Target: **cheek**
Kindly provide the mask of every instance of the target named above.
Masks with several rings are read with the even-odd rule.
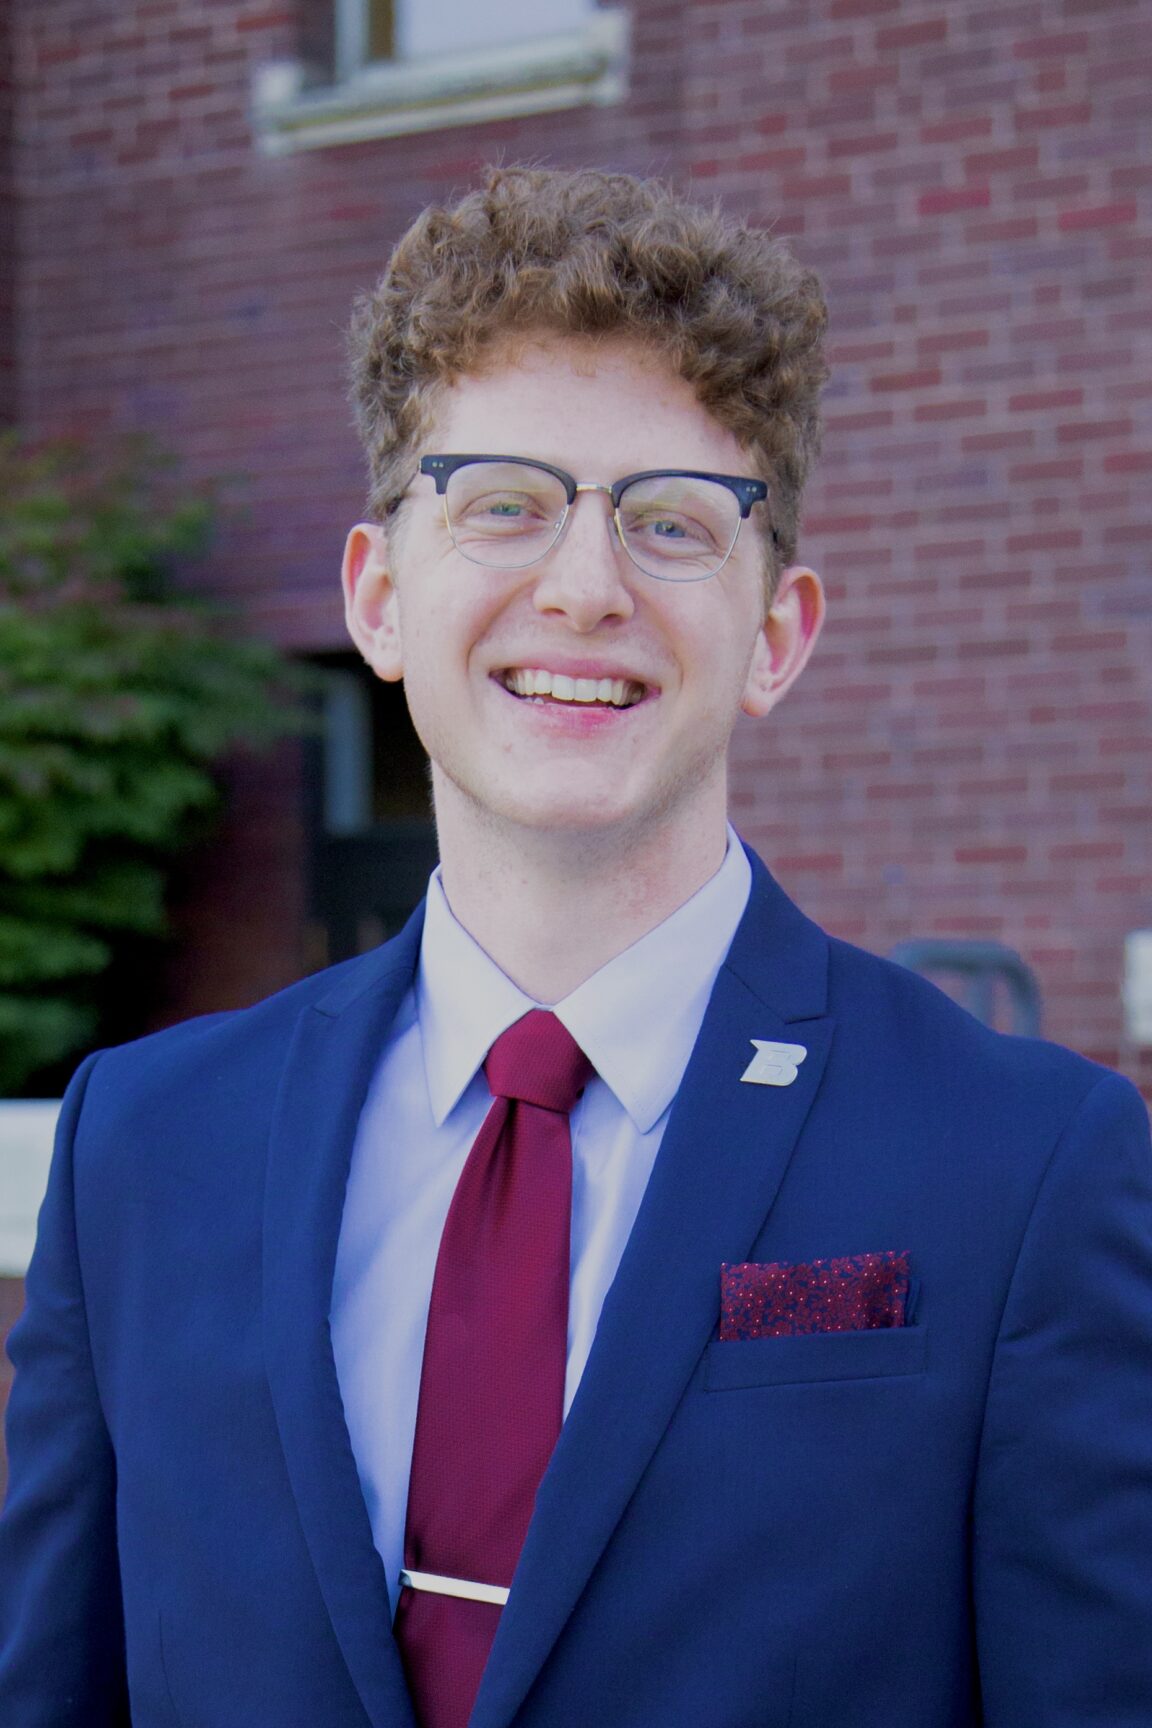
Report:
[[[409,709],[420,736],[440,729],[449,716],[458,711],[466,699],[470,670],[469,660],[471,643],[470,620],[456,608],[433,603],[400,606],[399,623],[402,642],[403,677]]]
[[[443,681],[424,680],[417,668],[412,675],[405,675],[404,692],[412,727],[425,753],[434,765],[452,754],[451,741],[460,734],[461,728],[453,723],[450,709],[439,692]]]
[[[702,623],[699,641],[704,644],[703,652],[698,648],[695,658],[697,679],[706,685],[711,699],[708,706],[725,708],[742,698],[759,640],[759,615],[741,610],[741,614],[709,619]]]
[[[405,681],[419,685],[436,676],[436,664],[438,653],[443,663],[448,653],[448,635],[427,603],[426,597],[413,598],[410,587],[399,591],[397,614],[398,632],[402,647]]]

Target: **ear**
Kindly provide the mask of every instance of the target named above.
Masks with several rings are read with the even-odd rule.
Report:
[[[757,637],[745,687],[742,710],[751,716],[760,717],[769,713],[793,685],[809,659],[823,623],[826,609],[824,591],[819,575],[805,566],[788,566],[781,574],[773,600]]]
[[[344,597],[346,625],[353,642],[368,664],[383,681],[399,681],[403,671],[396,587],[391,570],[386,532],[380,525],[362,522],[354,526],[348,534],[343,557],[341,578]]]

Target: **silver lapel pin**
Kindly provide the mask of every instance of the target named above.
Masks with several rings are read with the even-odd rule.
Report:
[[[798,1068],[807,1056],[807,1047],[798,1044],[752,1039],[755,1055],[740,1079],[751,1084],[782,1087],[790,1085],[797,1078]]]

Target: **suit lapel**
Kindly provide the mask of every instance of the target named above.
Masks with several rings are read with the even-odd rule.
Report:
[[[416,1728],[398,1655],[390,1630],[391,1614],[383,1567],[375,1548],[345,1421],[330,1338],[329,1315],[335,1260],[351,1151],[363,1099],[394,1016],[414,973],[422,919],[417,915],[392,945],[350,967],[330,994],[302,1012],[284,1070],[269,1149],[264,1238],[264,1328],[267,1370],[288,1472],[317,1577],[343,1655],[373,1728]]]
[[[720,1263],[744,1260],[761,1230],[820,1082],[833,1028],[826,1006],[827,938],[787,900],[755,858],[752,897],[715,990],[668,1124],[648,1188],[614,1283],[606,1299],[588,1365],[539,1493],[532,1522],[472,1717],[471,1728],[503,1728],[515,1714],[569,1616],[665,1430],[718,1320]],[[788,1087],[742,1084],[741,1077],[753,1055],[753,1038],[804,1044],[808,1054]]]

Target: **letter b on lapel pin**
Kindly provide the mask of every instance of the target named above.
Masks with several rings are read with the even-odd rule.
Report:
[[[806,1059],[807,1047],[798,1044],[751,1039],[756,1053],[741,1077],[741,1081],[753,1084],[782,1087],[790,1085],[797,1077],[799,1065]]]

